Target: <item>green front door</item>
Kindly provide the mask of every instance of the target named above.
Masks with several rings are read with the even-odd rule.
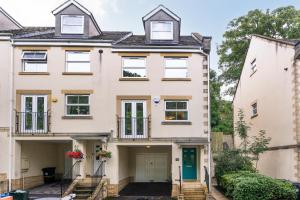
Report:
[[[182,151],[183,155],[182,162],[182,167],[183,179],[186,180],[193,180],[197,179],[197,157],[196,148],[183,148]]]

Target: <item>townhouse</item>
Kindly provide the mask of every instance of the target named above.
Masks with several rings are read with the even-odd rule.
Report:
[[[251,127],[249,134],[250,137],[258,134],[260,130],[266,130],[266,137],[271,137],[271,141],[268,151],[261,156],[258,163],[258,170],[264,174],[277,178],[300,182],[299,135],[299,40],[293,40],[276,39],[258,35],[253,35],[250,44],[242,72],[236,91],[233,102],[234,110],[234,121],[238,121],[238,113],[241,108],[245,115],[245,120]],[[237,147],[240,143],[239,138],[235,137],[235,144]]]
[[[189,35],[181,35],[181,18],[161,4],[142,18],[145,35],[134,35],[129,31],[102,31],[90,11],[74,0],[69,0],[52,11],[55,21],[55,27],[18,27],[1,30],[1,57],[1,105],[1,157],[5,160],[0,167],[0,173],[7,173],[10,188],[30,188],[44,184],[42,169],[48,167],[55,167],[57,179],[61,178],[72,172],[71,179],[76,179],[76,183],[69,187],[70,193],[79,184],[90,179],[101,170],[107,183],[107,196],[116,196],[131,183],[164,183],[170,186],[170,193],[174,196],[179,195],[180,183],[188,181],[202,186],[205,182],[204,166],[209,167],[209,104],[208,85],[210,37],[204,37],[197,33]],[[68,151],[78,149],[83,152],[84,157],[79,163],[65,156]],[[98,153],[103,150],[111,152],[112,157],[104,162]],[[78,171],[74,174],[75,164]],[[17,27],[15,20],[11,20]]]

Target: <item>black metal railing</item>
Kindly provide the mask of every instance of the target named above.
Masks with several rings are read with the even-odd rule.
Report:
[[[80,166],[81,160],[76,160],[76,161],[72,166],[63,176],[60,183],[61,191],[61,196],[62,198],[64,194],[71,184],[73,184],[77,178],[81,176],[80,173]]]
[[[179,194],[182,194],[182,177],[181,170],[181,166],[179,166],[179,180],[178,178],[179,184]]]
[[[16,112],[15,125],[15,130],[16,134],[45,134],[50,132],[50,116],[51,118],[50,111],[46,112]]]
[[[149,138],[150,136],[150,116],[146,117],[117,117],[118,133],[118,137],[121,139],[142,139]]]
[[[94,192],[91,194],[90,199],[102,199],[103,195],[104,183],[103,185],[102,180],[105,175],[105,164],[106,160],[101,160],[99,166],[91,178],[92,178],[91,183],[91,187],[93,188]]]

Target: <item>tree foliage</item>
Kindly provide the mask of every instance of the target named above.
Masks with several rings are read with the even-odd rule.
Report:
[[[248,12],[248,14],[235,19],[229,22],[227,29],[223,36],[224,39],[222,43],[218,48],[217,52],[220,58],[219,61],[219,67],[222,72],[220,78],[224,84],[229,85],[227,93],[233,95],[237,82],[239,79],[246,56],[252,34],[257,34],[277,38],[291,39],[300,38],[300,11],[291,6],[287,7],[281,7],[271,11],[270,10],[264,11],[256,9]]]
[[[219,80],[215,71],[211,70],[210,73],[210,94],[211,116],[211,123],[212,131],[217,132],[222,132],[226,134],[232,134],[233,132],[233,114],[232,109],[231,102],[222,99],[221,97],[221,93],[220,89],[222,84]]]

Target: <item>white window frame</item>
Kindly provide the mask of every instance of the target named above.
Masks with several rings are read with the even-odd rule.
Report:
[[[90,51],[65,51],[65,71],[68,72],[82,73],[91,72],[91,64],[90,55]],[[87,53],[89,57],[88,61],[68,61],[68,53]],[[68,63],[89,63],[89,69],[86,71],[70,71],[68,68]]]
[[[172,40],[174,39],[174,35],[173,28],[174,30],[174,25],[172,21],[151,21],[150,24],[150,39],[153,40]],[[170,23],[171,25],[171,38],[153,38],[153,24],[155,24],[156,23]],[[164,31],[160,31],[161,32],[166,32]],[[156,32],[160,32],[158,31],[156,31]]]
[[[138,79],[143,78],[147,78],[148,74],[147,76],[147,66],[146,57],[122,57],[122,61],[121,76],[123,78],[134,78]],[[124,70],[125,69],[145,69],[145,77],[134,77],[124,76],[123,72]],[[145,64],[144,67],[124,67],[124,60],[127,59],[138,59],[143,60]]]
[[[257,102],[253,102],[251,105],[251,116],[254,117],[258,115],[258,106]],[[254,113],[254,110],[256,110],[256,113]],[[255,108],[254,106],[255,104]]]
[[[77,35],[80,34],[80,35],[84,34],[84,16],[82,15],[61,15],[61,34],[73,34]],[[80,17],[82,20],[82,25],[81,23],[82,30],[79,32],[74,32],[68,31],[70,32],[64,31],[63,32],[64,28],[63,30],[64,23],[63,25],[63,18],[66,17]],[[73,25],[68,25],[71,26]]]
[[[91,112],[90,99],[90,94],[66,94],[65,97],[65,116],[91,116]],[[89,106],[89,114],[68,114],[67,107],[70,106]],[[70,96],[87,96],[88,98],[88,104],[68,104],[68,97]]]
[[[23,51],[22,54],[21,58],[22,62],[22,72],[34,72],[32,73],[46,72],[48,71],[47,60],[47,51]],[[41,63],[46,64],[46,70],[44,71],[27,71],[25,68],[26,63],[37,63],[35,64]],[[27,53],[44,53],[44,58],[36,58],[28,59],[26,58],[25,60],[24,55]]]
[[[164,57],[164,78],[187,78],[189,77],[188,64],[188,58],[186,57]],[[167,77],[166,74],[166,69],[186,69],[186,77]],[[186,62],[186,67],[167,67],[167,60],[179,60],[178,59],[187,61]]]
[[[256,72],[257,70],[256,58],[252,60],[250,64],[251,66],[251,70],[252,74]]]
[[[164,111],[164,121],[176,122],[180,122],[189,121],[189,101],[187,100],[165,100]],[[185,120],[167,120],[166,117],[166,112],[178,112],[181,111],[186,111],[187,113],[187,119]],[[186,102],[187,107],[185,108],[187,109],[167,109],[167,102]]]

